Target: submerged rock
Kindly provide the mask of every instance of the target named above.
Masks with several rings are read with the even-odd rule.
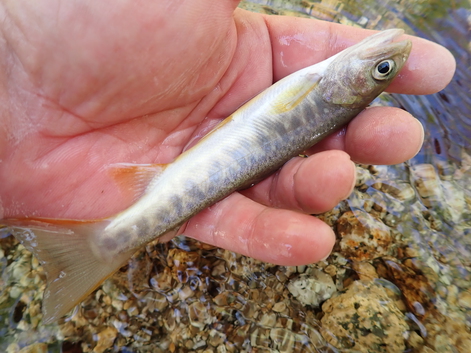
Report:
[[[311,274],[302,274],[288,284],[288,289],[293,296],[304,305],[310,305],[317,308],[321,303],[332,296],[332,294],[336,292],[336,287],[331,276],[319,270],[314,269]]]
[[[367,283],[356,281],[343,293],[327,300],[322,307],[324,314],[322,320],[322,335],[329,343],[339,349],[351,349],[355,351],[369,353],[386,353],[403,352],[406,347],[406,339],[409,334],[409,326],[404,315],[389,297],[383,287],[373,282]]]

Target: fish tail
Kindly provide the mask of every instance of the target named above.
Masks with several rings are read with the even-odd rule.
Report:
[[[110,219],[91,221],[64,220],[37,218],[38,219],[10,220],[6,222],[13,234],[22,244],[36,256],[43,267],[47,277],[47,284],[43,299],[43,323],[50,323],[57,320],[68,312],[101,284],[107,278],[119,269],[133,254],[135,250],[119,254],[108,259],[99,258],[93,251],[93,244],[94,234],[101,233],[109,223]]]

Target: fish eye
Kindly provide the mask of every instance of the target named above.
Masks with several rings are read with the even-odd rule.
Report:
[[[373,73],[373,77],[378,80],[384,80],[388,78],[389,74],[393,71],[395,66],[395,62],[391,59],[387,59],[380,62],[375,66]]]

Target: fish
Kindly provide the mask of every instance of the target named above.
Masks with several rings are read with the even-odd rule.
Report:
[[[43,267],[47,277],[42,306],[44,324],[56,321],[65,315],[131,258],[135,252],[152,240],[166,241],[176,234],[176,230],[190,218],[235,191],[248,187],[271,174],[292,158],[298,155],[346,124],[370,104],[372,100],[385,90],[404,65],[412,48],[411,40],[398,40],[404,30],[392,29],[375,34],[321,62],[302,69],[280,80],[243,105],[190,148],[182,153],[171,163],[164,165],[152,164],[140,165],[119,163],[109,166],[110,173],[118,180],[125,180],[128,185],[141,192],[141,196],[127,209],[109,218],[88,220],[41,218],[8,219],[0,220],[23,245],[36,256]]]

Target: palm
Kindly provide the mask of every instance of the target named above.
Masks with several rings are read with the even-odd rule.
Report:
[[[18,145],[11,146],[1,167],[15,171],[15,178],[7,177],[8,188],[3,189],[3,201],[6,206],[5,215],[28,215],[39,212],[44,216],[75,217],[92,217],[108,215],[119,210],[123,205],[116,193],[101,167],[114,162],[163,163],[171,161],[181,150],[212,106],[207,104],[202,111],[192,114],[218,82],[229,64],[235,43],[225,47],[214,31],[195,33],[184,33],[174,22],[162,25],[158,15],[148,13],[146,18],[130,16],[129,9],[124,8],[107,19],[100,16],[93,18],[77,18],[73,21],[59,21],[61,28],[47,28],[43,34],[26,33],[27,40],[37,44],[22,55],[34,55],[36,60],[23,66],[26,78],[19,89],[29,92],[25,114],[16,115],[12,130],[17,132]],[[21,210],[9,210],[9,202],[25,203]],[[190,48],[196,40],[202,48],[218,46],[213,51]],[[87,23],[86,34],[75,29],[83,27],[78,22]],[[212,58],[216,53],[224,59],[216,64]],[[229,29],[232,21],[228,15],[224,25]],[[122,22],[126,23],[126,34],[119,30]],[[185,44],[175,48],[169,42]],[[173,57],[167,57],[168,50]]]
[[[50,0],[25,13],[9,13],[13,30],[4,32],[8,44],[1,48],[8,60],[2,64],[3,76],[9,75],[2,94],[4,128],[0,148],[0,199],[4,218],[33,216],[81,219],[107,217],[122,210],[132,202],[132,194],[118,192],[105,167],[113,163],[169,163],[190,143],[206,132],[212,125],[232,112],[242,103],[273,82],[273,72],[277,78],[293,70],[296,65],[305,66],[328,56],[329,52],[316,53],[319,57],[303,58],[295,62],[280,66],[276,58],[280,53],[275,40],[277,19],[272,21],[271,33],[261,16],[240,11],[233,15],[231,5],[211,3],[211,15],[202,2],[181,3],[176,10],[163,9],[162,3],[141,5],[114,3],[112,11],[86,10],[73,2],[59,6],[59,1]],[[266,207],[273,206],[310,212],[323,211],[331,207],[348,193],[353,180],[352,168],[345,154],[335,153],[317,158],[316,166],[294,161],[276,177],[245,194],[258,202],[236,193],[212,208],[195,217],[186,228],[186,233],[222,246],[229,246],[236,239],[242,240],[239,245],[231,245],[234,250],[278,263],[300,263],[317,259],[325,255],[331,245],[330,230],[314,218],[298,213]],[[318,229],[320,243],[325,243],[316,254],[296,255],[297,249],[288,254],[282,249],[276,254],[267,254],[283,235],[287,247],[302,237],[312,236],[302,231],[313,227]],[[323,182],[317,189],[327,189],[326,195],[297,196],[295,175],[303,173],[309,176],[314,168],[319,176],[311,183]],[[371,162],[395,163],[394,158],[405,159],[415,152],[414,144],[399,157],[371,157]],[[310,50],[294,46],[286,51],[285,59]],[[417,144],[418,132],[404,124],[404,129]],[[341,146],[354,156],[361,160],[362,152],[351,150],[342,141]],[[445,73],[441,83],[435,83],[435,88],[448,79]],[[292,22],[294,30],[303,24]],[[323,171],[333,173],[327,179]],[[52,17],[56,21],[44,22]]]

